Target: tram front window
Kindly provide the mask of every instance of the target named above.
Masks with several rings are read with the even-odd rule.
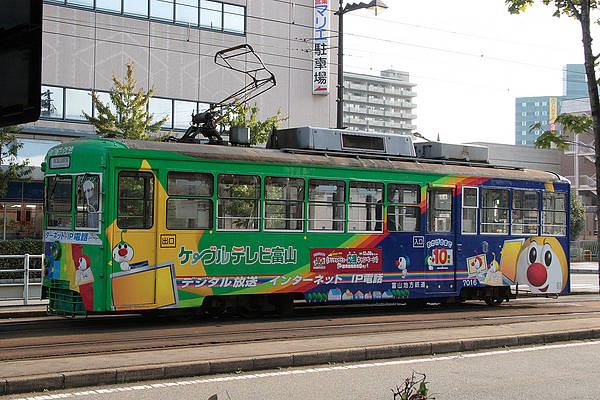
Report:
[[[72,176],[65,176],[58,175],[46,177],[46,200],[47,222],[47,228],[53,228],[67,230],[71,229],[72,223],[72,217],[71,213],[72,207]]]

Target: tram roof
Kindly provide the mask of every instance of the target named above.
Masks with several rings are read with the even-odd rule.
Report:
[[[308,151],[269,149],[254,147],[240,147],[199,144],[193,144],[166,142],[141,141],[120,139],[115,141],[123,143],[130,149],[162,151],[173,152],[198,159],[249,162],[320,166],[346,168],[372,169],[406,171],[431,174],[479,176],[494,178],[527,180],[547,182],[568,181],[554,173],[536,170],[496,166],[484,164],[462,163],[448,161],[397,157],[383,157],[378,155],[362,154],[340,154],[325,152],[312,152]]]

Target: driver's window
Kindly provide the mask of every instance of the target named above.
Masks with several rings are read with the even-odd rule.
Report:
[[[83,229],[96,229],[99,227],[100,215],[100,175],[96,174],[84,174],[76,177],[76,228]]]

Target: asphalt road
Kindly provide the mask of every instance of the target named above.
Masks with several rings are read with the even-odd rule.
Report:
[[[600,379],[600,371],[597,367],[600,341],[586,341],[543,346],[495,350],[484,352],[468,353],[413,359],[402,359],[377,362],[329,365],[300,369],[286,369],[254,374],[244,373],[165,381],[97,388],[81,388],[76,390],[23,396],[15,395],[5,397],[11,399],[45,400],[50,398],[95,399],[109,400],[116,399],[207,399],[215,393],[219,399],[237,400],[270,399],[303,400],[308,399],[393,399],[392,389],[400,385],[414,371],[425,373],[431,390],[438,400],[451,399],[477,400],[492,399],[599,399],[600,389],[597,384]]]

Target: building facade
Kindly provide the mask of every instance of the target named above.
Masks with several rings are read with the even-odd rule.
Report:
[[[515,143],[516,145],[533,147],[535,142],[544,131],[558,128],[554,122],[558,114],[559,103],[563,97],[559,96],[538,96],[536,97],[522,97],[516,98],[515,105]],[[531,129],[535,124],[539,124],[539,128]]]
[[[563,68],[563,96],[570,98],[577,98],[588,97],[587,78],[584,65],[582,64],[566,64]]]
[[[250,45],[275,77],[277,86],[250,101],[259,108],[259,120],[275,115],[279,109],[288,118],[283,127],[306,125],[328,127],[334,126],[336,121],[336,67],[328,62],[337,59],[335,34],[338,22],[330,8],[338,6],[330,0],[317,3],[313,0],[232,0],[220,1],[198,0],[44,0],[43,17],[41,116],[39,121],[24,125],[19,139],[25,144],[19,158],[29,158],[33,166],[39,167],[47,150],[56,144],[84,136],[95,136],[94,128],[83,118],[82,111],[95,116],[89,91],[97,91],[100,100],[107,101],[113,84],[113,73],[120,81],[125,75],[127,62],[133,62],[138,88],[155,90],[147,108],[158,119],[168,117],[163,129],[175,136],[181,135],[190,125],[192,113],[205,110],[212,104],[218,103],[250,82],[247,76],[215,64],[214,58],[217,51],[243,44]],[[4,226],[5,237],[41,237],[41,220],[35,216],[41,213],[42,198],[26,184],[15,182],[0,203],[0,226]],[[313,95],[316,42],[328,44],[319,47],[319,61],[327,60],[319,65],[319,86],[329,88]],[[254,69],[256,64],[248,56],[234,66],[241,69]],[[15,221],[31,222],[36,228],[21,229]],[[42,184],[41,176],[36,176],[30,183]],[[326,28],[319,28],[326,19],[328,24]],[[33,212],[16,213],[21,209]],[[322,85],[325,76],[328,84]]]
[[[416,94],[413,89],[417,85],[409,81],[409,73],[395,70],[384,70],[378,76],[346,72],[344,74],[344,124],[348,129],[373,132],[405,134],[411,134],[416,128],[412,121],[416,118],[413,110],[416,106],[413,101]]]

